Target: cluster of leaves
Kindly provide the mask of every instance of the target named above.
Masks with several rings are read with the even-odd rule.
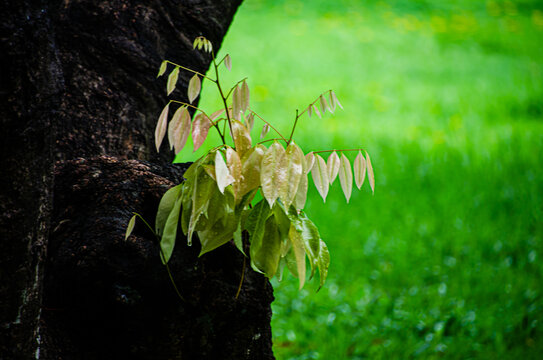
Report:
[[[203,144],[211,128],[215,128],[223,141],[193,163],[185,173],[185,181],[167,191],[160,202],[156,218],[154,231],[160,239],[162,260],[165,264],[169,261],[176,241],[178,228],[186,235],[188,244],[192,244],[193,233],[197,233],[202,255],[232,240],[244,255],[242,232],[249,233],[249,252],[252,268],[270,278],[278,274],[281,279],[285,265],[298,280],[301,289],[306,279],[306,256],[310,266],[310,279],[318,269],[321,287],[326,279],[330,259],[328,250],[315,225],[303,211],[306,202],[310,172],[319,193],[325,202],[330,184],[338,177],[348,203],[352,192],[353,176],[357,187],[361,188],[367,173],[372,192],[374,188],[374,178],[369,154],[361,149],[315,151],[306,154],[292,139],[298,121],[305,112],[310,117],[315,114],[320,117],[327,111],[334,113],[337,106],[342,107],[334,92],[330,90],[322,94],[301,113],[297,111],[290,137],[286,138],[269,123],[250,108],[250,89],[245,79],[238,82],[225,94],[219,80],[219,67],[223,62],[226,69],[231,70],[231,58],[227,54],[219,63],[215,59],[211,43],[207,39],[200,37],[194,41],[194,47],[212,53],[215,79],[168,61],[162,63],[158,76],[165,75],[169,63],[173,66],[167,81],[167,93],[174,91],[181,68],[192,73],[187,92],[189,103],[171,99],[161,112],[155,131],[155,144],[158,151],[166,135],[171,149],[177,153],[182,150],[191,136],[195,152]],[[216,85],[224,107],[210,114],[192,104],[201,91],[201,80],[208,80]],[[251,134],[256,119],[264,122],[259,138],[264,139],[271,127],[279,137],[254,143]],[[352,167],[346,155],[347,151],[358,151]],[[173,103],[179,105],[169,122],[170,107]],[[330,152],[327,162],[318,154]],[[133,227],[133,218],[126,233],[128,237]],[[269,148],[263,145],[270,142]]]

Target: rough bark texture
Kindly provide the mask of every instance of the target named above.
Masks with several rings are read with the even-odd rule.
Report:
[[[159,197],[172,182],[180,180],[180,172],[168,164],[173,156],[164,146],[158,155],[154,149],[153,132],[157,116],[166,101],[164,79],[154,80],[161,59],[167,58],[203,72],[208,68],[210,58],[192,50],[192,38],[203,34],[218,48],[241,0],[147,1],[114,0],[110,1],[86,0],[3,0],[0,4],[3,19],[0,25],[0,151],[0,359],[93,359],[116,358],[253,359],[272,359],[269,326],[269,305],[273,297],[267,281],[247,269],[247,281],[238,300],[233,299],[232,288],[238,286],[243,258],[228,246],[197,260],[198,249],[178,247],[174,255],[172,269],[181,289],[187,296],[184,303],[176,300],[167,276],[159,262],[153,239],[140,228],[129,242],[122,241],[122,233],[131,211],[138,210],[151,220]],[[182,73],[174,97],[183,99],[190,74]],[[152,165],[125,159],[151,160]]]

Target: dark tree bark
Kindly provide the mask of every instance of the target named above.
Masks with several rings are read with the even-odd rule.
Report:
[[[161,59],[167,58],[202,72],[209,67],[210,57],[192,50],[192,39],[203,34],[218,48],[241,0],[186,0],[109,1],[87,0],[3,0],[0,5],[3,20],[0,26],[0,150],[0,359],[96,359],[119,358],[144,359],[271,359],[270,305],[273,295],[268,280],[246,268],[240,297],[235,298],[243,267],[243,258],[230,243],[198,259],[198,247],[177,246],[172,259],[172,273],[184,298],[179,300],[159,259],[156,239],[139,224],[129,241],[124,241],[124,229],[133,210],[152,220],[160,197],[172,184],[182,180],[183,167],[170,165],[173,154],[163,147],[159,155],[154,149],[153,132],[157,116],[165,103],[164,79],[154,80]],[[175,96],[184,100],[190,74],[182,72]]]

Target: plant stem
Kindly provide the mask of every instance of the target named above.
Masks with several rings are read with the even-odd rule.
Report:
[[[295,120],[290,136],[288,140],[287,145],[288,146],[292,140],[293,135],[299,118],[299,113],[298,115],[299,110],[297,108],[296,110],[296,115]]]
[[[220,84],[218,66],[216,63],[214,53],[213,56],[213,63],[216,75],[216,80],[215,82],[216,84],[222,99],[225,110],[230,131],[230,133],[233,138],[233,134],[230,116],[228,109],[228,106],[222,88]]]
[[[175,66],[180,68],[198,75],[213,82],[217,82],[217,80],[211,78],[199,72],[183,66],[175,63],[171,61],[167,60],[165,60],[166,62],[171,64]]]
[[[355,149],[335,149],[327,150],[313,151],[313,153],[318,153],[333,152],[335,151],[338,152],[357,151],[365,151],[365,150],[361,148],[357,148]]]
[[[246,258],[244,255],[243,260],[243,264],[241,277],[237,292],[236,293],[235,299],[237,300],[241,290],[244,279],[244,275],[246,266]]]
[[[281,139],[287,143],[288,143],[287,139],[274,127],[268,122],[262,118],[262,117],[252,110],[250,110],[251,112],[252,113],[258,117],[261,120],[273,129],[281,138]]]

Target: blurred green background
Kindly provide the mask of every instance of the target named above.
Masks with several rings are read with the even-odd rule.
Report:
[[[235,18],[219,54],[231,53],[233,69],[222,76],[226,83],[248,76],[253,109],[288,135],[297,108],[301,110],[322,92],[334,88],[345,109],[320,119],[303,117],[294,138],[305,151],[362,146],[371,154],[376,176],[376,191],[373,197],[367,183],[346,204],[338,181],[333,185],[325,205],[312,184],[306,212],[315,221],[332,254],[328,282],[319,293],[314,293],[319,281],[312,281],[300,292],[296,280],[290,275],[280,283],[274,280],[275,296],[272,325],[275,353],[278,359],[541,359],[543,355],[543,169],[543,2],[527,0],[512,1],[438,0],[353,1],[245,0]],[[213,88],[204,84],[201,106],[219,108]],[[196,157],[186,148],[177,159],[185,162]],[[256,140],[260,125],[252,131]]]

